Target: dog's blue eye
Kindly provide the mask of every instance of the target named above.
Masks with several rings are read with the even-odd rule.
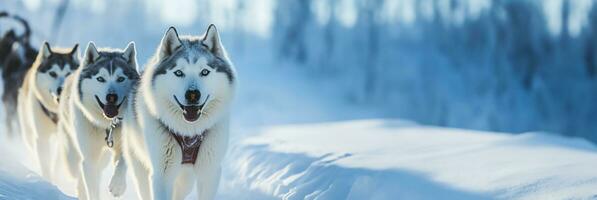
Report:
[[[117,80],[117,82],[122,82],[126,79],[123,77],[119,77]]]
[[[206,69],[204,69],[201,71],[201,75],[204,76],[205,76],[209,75],[210,71]]]
[[[97,81],[102,83],[106,81],[105,80],[103,77],[99,77],[98,76]]]
[[[58,75],[54,72],[50,72],[49,74],[52,78],[56,78],[57,76]]]
[[[180,70],[176,70],[174,73],[175,75],[179,77],[183,77],[184,75],[184,73]]]

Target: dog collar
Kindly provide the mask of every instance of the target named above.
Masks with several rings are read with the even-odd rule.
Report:
[[[170,135],[175,139],[179,146],[181,150],[181,154],[182,156],[181,160],[181,164],[195,164],[197,159],[198,153],[202,143],[204,140],[208,132],[208,130],[203,131],[201,134],[190,136],[183,136],[174,132],[169,128],[162,122],[162,126],[164,126]]]
[[[44,114],[55,124],[57,124],[58,120],[58,115],[56,113],[49,111],[39,100],[38,102]]]

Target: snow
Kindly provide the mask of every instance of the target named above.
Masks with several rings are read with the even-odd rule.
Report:
[[[284,125],[267,127],[233,145],[229,158],[227,178],[235,179],[224,187],[259,191],[276,198],[295,199],[487,199],[582,199],[597,198],[597,147],[582,139],[572,139],[540,133],[528,133],[517,135],[425,126],[403,121],[384,119],[348,121],[308,124]]]
[[[240,80],[238,98],[233,107],[232,138],[217,199],[441,199],[534,199],[597,198],[597,171],[593,169],[597,164],[597,147],[583,139],[569,138],[542,133],[511,134],[419,125],[414,122],[391,119],[375,119],[375,113],[367,113],[367,109],[356,108],[333,100],[323,101],[337,95],[324,85],[304,82],[300,72],[292,68],[272,68],[270,63],[261,63],[246,57],[237,57],[243,64],[254,68],[243,67],[238,69]],[[2,149],[6,156],[0,163],[0,194],[9,199],[17,198],[42,199],[65,199],[75,194],[72,183],[57,181],[55,186],[42,180],[28,169],[35,171],[23,150],[10,148],[15,144],[4,142]],[[136,199],[130,179],[126,193],[121,199]],[[102,187],[106,188],[112,168],[104,170]],[[250,78],[266,70],[270,78]],[[370,119],[353,120],[357,115]],[[104,199],[112,199],[106,190]],[[187,199],[193,199],[195,195],[191,193]],[[267,90],[263,90],[263,85],[268,85]]]
[[[418,125],[412,122],[389,119],[370,119],[317,123],[263,126],[247,136],[232,141],[230,151],[225,163],[218,199],[422,199],[584,199],[597,198],[597,147],[583,139],[566,138],[542,133],[528,133],[517,135]],[[57,187],[42,180],[22,164],[23,158],[15,156],[25,154],[2,144],[5,155],[0,162],[0,199],[72,199],[59,191]],[[135,199],[134,193],[129,189],[124,199]],[[186,199],[193,199],[193,194]]]
[[[301,0],[281,2],[266,0],[250,3],[236,0],[218,1],[199,1],[183,8],[199,11],[185,14],[175,13],[182,4],[163,9],[164,0],[146,1],[72,1],[60,31],[53,34],[52,22],[59,0],[10,0],[0,4],[0,8],[25,16],[32,23],[34,44],[47,40],[58,46],[84,45],[91,39],[101,46],[122,47],[134,39],[139,52],[139,62],[143,64],[154,51],[167,27],[175,25],[181,34],[202,34],[208,23],[216,23],[239,74],[238,97],[233,105],[230,148],[217,199],[566,199],[597,199],[597,148],[586,140],[557,135],[577,136],[596,142],[594,119],[597,115],[594,49],[597,4],[571,1],[569,26],[562,22],[562,3],[531,1],[458,1],[458,5],[445,1],[380,0],[376,1],[319,1]],[[9,141],[3,138],[0,143],[0,199],[68,199],[75,191],[72,182],[61,180],[50,183],[39,178],[29,156],[17,145],[19,140]],[[126,194],[121,199],[137,199],[129,178]],[[112,168],[104,170],[102,188],[106,188]],[[449,128],[445,127],[500,131],[505,133]],[[106,190],[102,199],[112,199]],[[518,133],[541,129],[546,132]],[[564,34],[568,26],[571,38]]]
[[[5,137],[1,137],[0,153],[2,151],[2,159],[0,159],[0,199],[37,199],[60,200],[75,199],[66,195],[65,195],[55,186],[44,180],[27,167],[31,161],[25,152],[25,149],[22,149],[15,145],[9,143]]]

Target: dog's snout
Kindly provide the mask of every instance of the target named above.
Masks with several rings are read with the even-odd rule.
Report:
[[[106,95],[106,102],[109,104],[116,104],[118,100],[118,95],[113,93],[109,93],[111,94]]]
[[[187,90],[185,94],[185,96],[186,100],[190,103],[197,103],[199,100],[201,96],[201,92],[200,94],[199,90]]]
[[[56,93],[57,91],[57,95],[60,95],[63,89],[62,87],[58,87]]]

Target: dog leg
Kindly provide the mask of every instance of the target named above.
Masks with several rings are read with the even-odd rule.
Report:
[[[126,161],[130,163],[131,169],[133,172],[135,183],[137,187],[137,192],[139,199],[143,199],[143,200],[152,198],[151,197],[151,189],[149,183],[150,185],[149,170],[140,162],[136,158],[130,159],[130,156],[128,160]]]
[[[94,142],[89,142],[85,143],[82,143],[80,148],[83,159],[80,167],[82,180],[84,187],[86,195],[90,200],[100,198],[99,194],[100,188],[99,189],[100,175],[101,169],[104,169],[100,165],[100,161],[102,153],[100,146],[95,146],[93,145],[84,147],[85,144],[89,145]]]
[[[165,134],[146,134],[144,138],[148,148],[148,153],[150,164],[151,189],[153,196],[153,200],[169,200],[172,196],[172,184],[173,178],[167,174],[168,172],[172,173],[172,169],[167,169],[166,162],[168,158],[166,153],[170,147],[164,145],[164,141],[172,140]],[[146,133],[152,133],[148,130],[142,130]],[[150,127],[143,127],[143,129],[147,129]]]
[[[198,194],[197,195],[199,200],[210,200],[214,199],[218,187],[221,174],[221,167],[219,165],[211,167],[206,167],[209,168],[213,168],[211,169],[202,170],[200,174],[198,174],[199,177],[197,181],[197,190]]]
[[[152,165],[151,181],[153,197],[153,200],[166,200],[171,199],[172,195],[172,192],[173,188],[171,182],[166,175],[163,169],[164,168],[157,165]]]
[[[173,190],[173,200],[184,200],[186,196],[190,193],[190,191],[194,185],[195,179],[194,180],[195,175],[191,170],[187,168],[187,169],[174,170],[176,171],[180,171],[181,173],[177,175],[177,177],[173,185],[177,186]]]
[[[41,175],[47,180],[52,180],[52,175],[51,166],[53,162],[53,157],[52,150],[50,147],[50,141],[48,141],[52,138],[50,137],[49,133],[40,133],[37,138],[36,141],[36,147],[37,151],[38,161],[41,171]]]
[[[18,116],[19,120],[18,121],[20,128],[20,133],[22,136],[22,141],[30,152],[33,153],[37,153],[35,149],[34,135],[33,131],[31,127],[31,123],[32,125],[34,120],[31,116],[25,116],[25,114],[29,109],[25,108],[28,104],[27,105],[28,101],[24,100],[23,101],[20,105],[19,103],[18,111],[19,115]]]
[[[79,166],[81,165],[82,159],[79,153],[76,149],[76,145],[71,137],[67,135],[68,136],[64,136],[67,145],[64,150],[65,150],[65,155],[67,159],[65,162],[66,164],[67,170],[71,176],[71,177],[79,179],[77,178],[81,177],[80,167]]]
[[[79,200],[87,200],[91,199],[87,196],[86,188],[85,190],[85,184],[83,180],[82,173],[80,173],[80,175],[78,179],[77,180],[77,193]]]
[[[113,161],[115,168],[114,173],[111,179],[109,186],[109,190],[112,194],[114,197],[118,197],[122,195],[126,189],[126,176],[127,166],[124,160],[124,156],[122,155],[121,146],[122,145],[118,145],[114,147],[113,157]]]

